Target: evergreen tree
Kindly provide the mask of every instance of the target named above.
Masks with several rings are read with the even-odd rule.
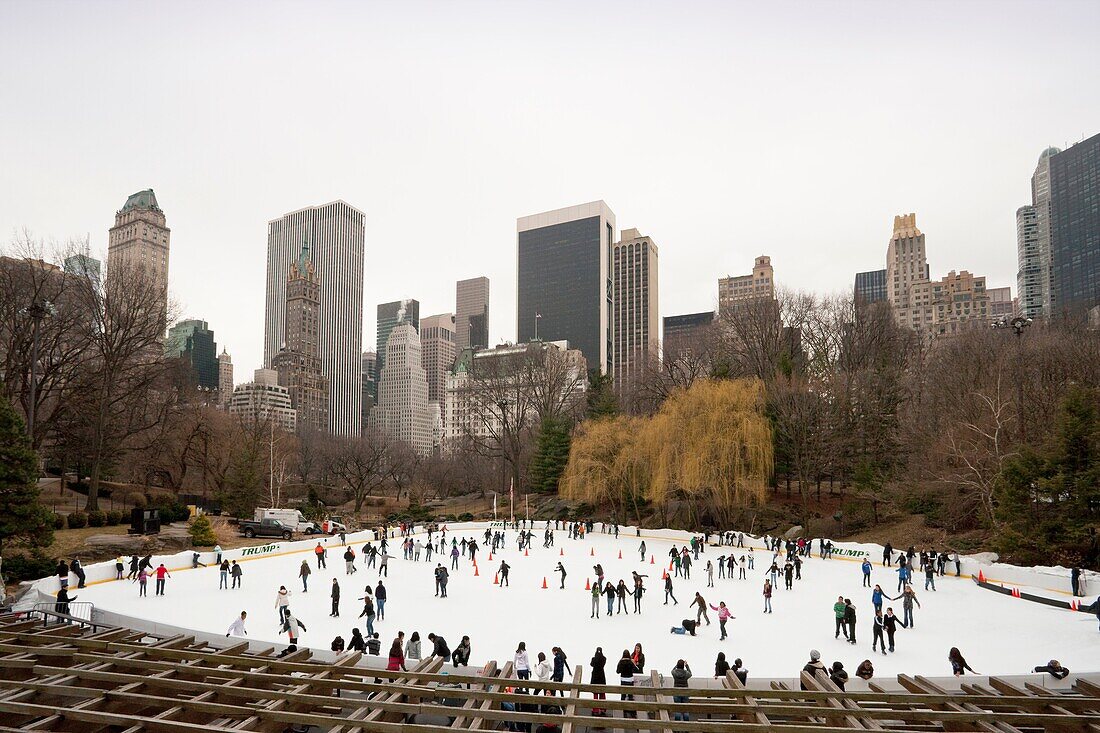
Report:
[[[611,375],[601,373],[597,370],[592,370],[589,380],[589,385],[586,395],[586,414],[589,419],[597,419],[605,417],[613,417],[619,414],[620,408],[617,395],[614,390]]]
[[[208,517],[204,514],[200,514],[192,521],[189,531],[194,546],[199,547],[208,547],[217,544],[217,538],[214,532],[213,527]]]
[[[52,513],[39,503],[38,479],[38,460],[32,449],[22,419],[15,413],[8,399],[0,397],[0,549],[9,544],[21,544],[32,547],[45,547],[53,542],[53,522]]]
[[[566,419],[559,417],[548,417],[542,421],[536,444],[535,453],[531,460],[528,482],[533,491],[545,493],[557,493],[561,476],[568,462],[571,443],[570,424]]]

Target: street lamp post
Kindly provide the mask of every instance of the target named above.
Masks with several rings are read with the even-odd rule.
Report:
[[[1015,333],[1016,339],[1017,370],[1020,371],[1020,342],[1023,331],[1032,325],[1032,319],[1018,315],[1010,319],[1006,316],[992,323],[993,329],[1010,329]],[[1017,410],[1021,443],[1027,443],[1026,425],[1023,415],[1023,385],[1018,372],[1016,381],[1017,391]]]
[[[507,466],[505,446],[505,438],[507,431],[507,416],[506,412],[508,404],[506,400],[502,399],[498,401],[497,405],[500,410],[501,418],[500,440],[501,460],[501,470],[502,478],[501,491],[503,492],[507,486]]]

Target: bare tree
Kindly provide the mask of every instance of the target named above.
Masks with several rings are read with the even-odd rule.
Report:
[[[354,511],[358,513],[367,499],[392,480],[393,453],[396,448],[395,442],[383,433],[374,429],[365,431],[359,438],[337,438],[333,440],[329,457],[329,471],[338,482],[348,499],[354,502]]]

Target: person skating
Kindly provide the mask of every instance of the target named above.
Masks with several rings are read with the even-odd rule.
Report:
[[[122,556],[116,558],[115,566],[116,574],[116,580],[120,580],[123,579],[124,571],[125,567],[124,562]]]
[[[236,560],[233,560],[230,567],[230,575],[232,579],[232,590],[241,587],[241,581],[243,570]]]
[[[561,575],[560,580],[560,585],[559,589],[564,589],[565,578],[567,574],[566,570],[561,562],[559,561],[554,569],[554,572],[560,572]]]
[[[282,624],[285,622],[285,618],[289,608],[289,599],[290,591],[283,586],[280,586],[276,596],[275,603],[279,616],[279,623]]]
[[[469,635],[464,635],[454,650],[451,656],[451,660],[454,667],[463,666],[467,666],[472,652],[471,641]]]
[[[365,590],[365,596],[357,599],[364,602],[364,606],[358,618],[366,618],[366,627],[368,636],[374,634],[374,628],[373,624],[376,617],[374,602],[371,589],[368,585]]]
[[[355,554],[352,548],[348,546],[343,555],[345,563],[345,572],[347,576],[356,572],[355,561]]]
[[[911,628],[915,626],[913,614],[913,605],[920,607],[920,603],[916,595],[911,586],[906,585],[904,591],[898,596],[892,598],[892,600],[902,599],[903,612],[902,623],[903,628]]]
[[[710,625],[709,616],[707,612],[707,604],[705,600],[699,592],[696,592],[692,605],[697,607],[697,614],[696,621],[697,625],[701,619],[706,621],[706,625]]]
[[[332,580],[331,590],[330,592],[331,606],[330,617],[339,617],[340,587],[335,576]]]
[[[138,573],[140,560],[139,555],[135,554],[130,557],[127,579],[135,579]]]
[[[156,588],[155,595],[163,596],[165,591],[165,579],[171,577],[171,576],[164,564],[160,563],[155,572],[156,582]]]
[[[447,597],[447,588],[449,580],[449,572],[446,567],[439,565],[436,571],[440,594],[441,599]]]
[[[646,544],[643,539],[639,547],[640,556],[640,560],[644,562],[646,553]]]
[[[925,567],[925,591],[929,590],[936,591],[935,584],[935,565],[930,561]]]
[[[850,599],[845,598],[845,624],[848,629],[848,640],[850,644],[856,644],[856,610]]]
[[[717,612],[720,629],[720,641],[727,638],[726,624],[729,619],[733,618],[729,610],[724,601],[720,601],[719,606],[715,606],[711,605],[710,607]]]
[[[785,584],[785,589],[789,590],[793,589],[793,565],[791,561],[787,561],[784,565],[783,572]]]
[[[591,607],[590,618],[599,618],[599,614],[600,610],[602,589],[598,581],[590,586]]]
[[[228,560],[223,559],[219,567],[219,590],[224,589],[229,589],[229,578],[230,564]]]
[[[887,542],[883,549],[883,558],[882,565],[885,567],[890,567],[892,564],[892,559],[893,549],[891,543]]]
[[[56,568],[60,588],[65,589],[68,587],[70,570],[69,566],[64,560],[60,560]]]
[[[705,568],[707,576],[707,587],[714,587],[714,567],[711,561],[708,560]]]
[[[299,570],[299,577],[302,583],[304,593],[308,592],[308,579],[312,571],[306,560],[302,560]]]
[[[380,578],[374,592],[377,609],[377,617],[379,621],[385,620],[385,615],[384,611],[388,594],[387,590]]]
[[[503,559],[498,570],[499,576],[499,587],[502,588],[507,585],[510,586],[509,577],[510,566]]]
[[[885,595],[880,586],[876,584],[874,587],[871,598],[873,605],[877,613],[881,611]]]
[[[895,635],[897,627],[898,619],[893,612],[892,608],[888,607],[883,618],[883,627],[886,633],[889,645],[889,652],[895,652]]]
[[[820,652],[814,648],[810,653],[810,659],[802,669],[802,671],[810,675],[810,677],[815,679],[818,672],[827,673],[826,667],[820,660]],[[800,681],[800,689],[804,691],[808,689],[804,683]]]
[[[147,597],[147,584],[149,576],[147,569],[143,567],[139,569],[135,579],[139,586],[139,597]]]
[[[77,577],[78,581],[77,589],[83,589],[86,585],[86,574],[80,561],[79,557],[75,557],[72,562],[71,567],[72,573]]]
[[[770,580],[765,580],[763,589],[764,605],[764,613],[772,613],[772,605],[771,603],[773,590],[772,585]]]
[[[871,587],[871,580],[872,566],[869,558],[865,557],[861,565],[863,580],[863,587]]]
[[[626,604],[627,588],[624,580],[620,579],[616,587],[616,595],[618,602],[616,613],[621,614],[625,612],[629,615]]]
[[[880,608],[876,608],[873,623],[873,632],[872,651],[877,651],[877,646],[881,646],[881,653],[885,656],[887,652],[886,643],[884,636],[885,623],[885,619]]]
[[[846,605],[842,596],[838,596],[837,602],[834,604],[833,608],[835,619],[835,633],[834,638],[838,638],[843,633],[847,641],[848,637],[847,630],[845,621]]]
[[[307,630],[306,626],[294,616],[287,606],[283,622],[282,631],[287,632],[289,639],[289,646],[278,655],[280,658],[297,651],[297,643],[299,636],[299,630],[303,631]]]
[[[957,677],[965,675],[965,671],[969,671],[974,674],[979,674],[969,666],[967,662],[957,647],[951,647],[948,658],[952,668],[953,675]]]
[[[327,561],[327,551],[319,541],[314,549],[318,569],[327,568],[326,559]]]
[[[247,611],[242,611],[238,617],[230,624],[227,630],[226,637],[233,635],[240,636],[248,636],[245,626],[245,622],[247,618]]]
[[[641,613],[641,600],[645,589],[642,583],[641,576],[638,576],[635,572],[634,577],[635,584],[633,590],[634,611],[637,615]]]
[[[664,581],[664,590],[665,596],[664,605],[667,605],[670,598],[672,599],[674,605],[678,605],[678,602],[673,593],[673,589],[672,576],[666,573]]]
[[[729,663],[726,660],[726,656],[724,652],[718,652],[715,664],[715,672],[714,677],[719,679],[724,678],[731,668]]]
[[[696,631],[698,627],[698,622],[690,619],[683,619],[680,626],[675,626],[671,627],[670,632],[674,634],[688,634],[692,636],[696,636]]]

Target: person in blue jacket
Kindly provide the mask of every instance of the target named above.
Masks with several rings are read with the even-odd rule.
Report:
[[[862,564],[863,584],[864,587],[871,587],[871,579],[872,565],[869,559],[865,557]]]
[[[883,603],[884,594],[880,586],[876,584],[874,587],[872,594],[872,603],[876,612],[881,612]]]
[[[901,592],[908,583],[911,577],[911,572],[908,564],[901,564],[897,571],[899,579],[898,584],[898,591]]]

